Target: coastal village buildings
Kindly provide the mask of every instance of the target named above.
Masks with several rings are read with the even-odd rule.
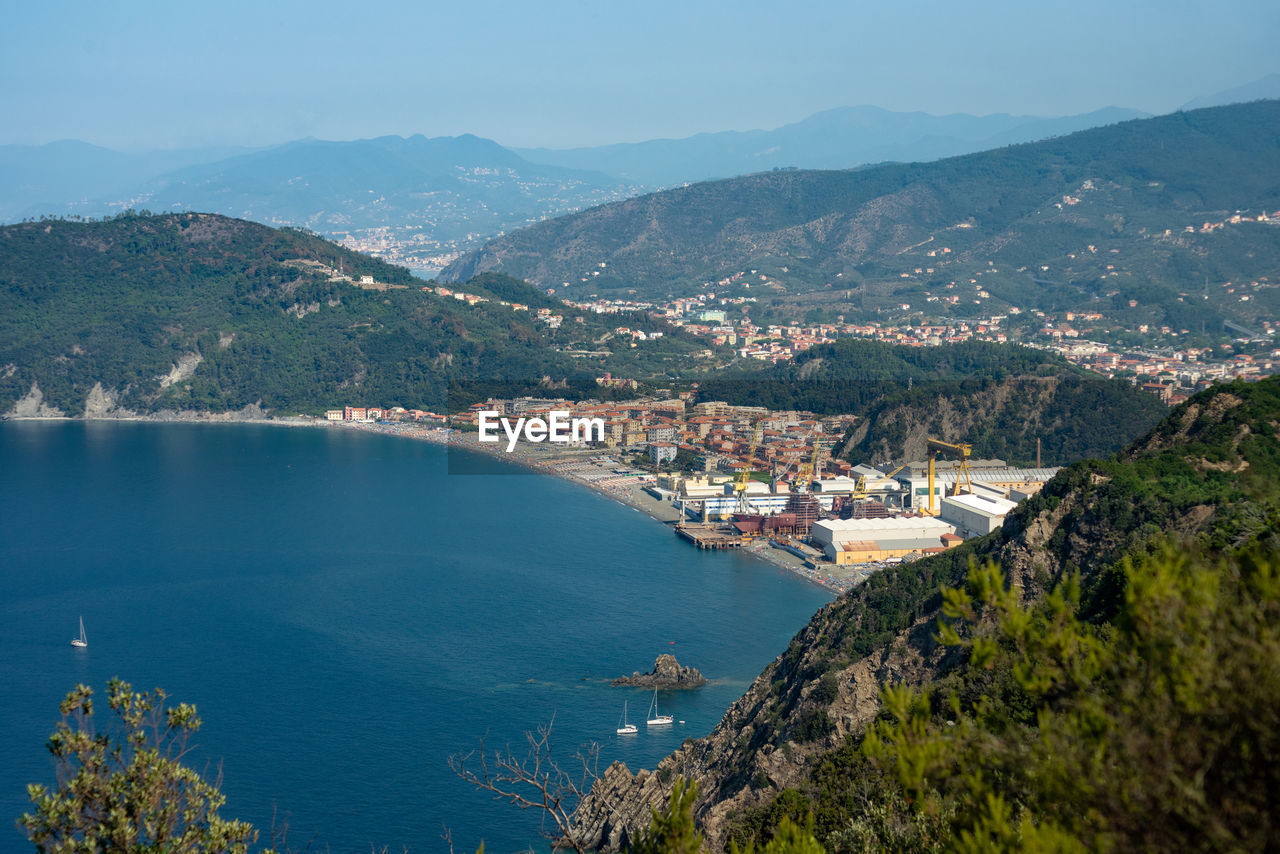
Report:
[[[756,297],[733,297],[707,292],[661,304],[628,300],[599,299],[565,302],[571,307],[600,314],[644,311],[715,345],[732,347],[738,357],[774,363],[789,360],[817,345],[848,338],[882,341],[905,346],[936,346],[973,340],[1003,343],[1013,341],[1058,353],[1069,361],[1102,375],[1127,377],[1138,386],[1173,405],[1214,382],[1265,376],[1280,370],[1280,347],[1274,346],[1278,323],[1266,321],[1238,343],[1258,351],[1216,357],[1212,348],[1177,347],[1177,338],[1189,331],[1140,325],[1132,332],[1169,340],[1169,346],[1158,349],[1152,344],[1115,351],[1112,346],[1088,339],[1089,330],[1108,319],[1097,311],[1066,311],[1058,315],[1030,312],[1040,325],[1039,331],[1008,325],[1009,318],[1025,314],[1019,307],[970,319],[930,320],[923,316],[905,320],[803,324],[756,324],[741,310],[757,302]],[[956,304],[958,296],[930,295],[925,302]],[[724,286],[741,280],[744,273],[718,283]],[[914,274],[933,275],[934,268],[920,268]],[[991,295],[978,287],[979,304]],[[1254,290],[1268,283],[1252,282],[1246,288]],[[1224,289],[1233,295],[1237,288],[1226,282]],[[897,308],[908,312],[909,303]],[[949,249],[935,250],[946,255]]]
[[[351,406],[325,413],[328,420],[358,422],[407,422],[434,428],[440,436],[464,436],[477,430],[482,411],[511,419],[550,419],[554,411],[572,418],[600,419],[604,435],[559,446],[558,450],[580,450],[592,456],[577,475],[614,488],[643,484],[697,531],[687,538],[717,549],[763,536],[808,560],[841,567],[872,566],[931,554],[996,529],[1017,503],[1036,492],[1059,469],[1013,467],[1001,460],[973,460],[965,482],[944,462],[935,471],[933,508],[929,504],[927,466],[920,462],[907,463],[890,473],[829,456],[852,424],[852,417],[819,417],[803,411],[775,411],[712,400],[691,404],[683,397],[607,402],[525,397],[487,400],[452,416],[420,410]],[[691,473],[651,474],[670,465],[678,457]]]

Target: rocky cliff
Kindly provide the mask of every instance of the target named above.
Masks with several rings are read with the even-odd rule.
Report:
[[[713,851],[723,849],[732,820],[751,808],[768,804],[785,787],[802,787],[820,757],[845,743],[847,735],[860,733],[879,712],[881,687],[896,683],[923,686],[959,664],[961,654],[935,640],[941,586],[958,586],[971,561],[997,560],[1011,585],[1029,599],[1038,598],[1067,572],[1080,572],[1084,583],[1084,611],[1103,609],[1116,597],[1116,567],[1124,556],[1142,551],[1160,536],[1213,542],[1246,536],[1268,516],[1258,512],[1277,491],[1270,474],[1280,456],[1280,378],[1249,386],[1239,383],[1209,390],[1187,401],[1132,448],[1106,461],[1085,461],[1065,469],[1036,497],[1024,503],[998,532],[947,553],[885,571],[821,610],[732,707],[708,737],[688,740],[654,769],[633,774],[619,762],[607,769],[580,807],[575,821],[584,842],[612,851],[649,822],[649,806],[660,807],[677,776],[692,777],[700,786],[695,815]]]

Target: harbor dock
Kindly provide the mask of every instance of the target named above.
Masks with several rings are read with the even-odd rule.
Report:
[[[744,537],[716,526],[693,524],[687,524],[675,527],[676,534],[692,543],[700,549],[729,549],[742,547],[746,542]]]

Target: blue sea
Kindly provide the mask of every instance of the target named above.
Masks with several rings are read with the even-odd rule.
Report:
[[[600,744],[600,772],[613,760],[650,768],[686,738],[703,736],[830,595],[805,581],[746,555],[699,552],[630,507],[549,476],[448,475],[444,449],[421,441],[342,430],[245,425],[9,422],[0,424],[0,851],[27,847],[14,821],[27,809],[26,783],[55,781],[45,741],[58,720],[58,701],[79,682],[101,691],[112,676],[196,705],[203,721],[189,765],[221,772],[226,816],[252,821],[267,842],[272,827],[287,827],[289,847],[336,851],[447,851],[446,830],[458,851],[543,849],[540,818],[477,791],[450,772],[448,758],[486,745],[522,747],[525,732],[553,722],[553,749],[563,761],[592,741]],[[713,680],[699,691],[663,693],[658,701],[680,724],[620,739],[614,731],[626,699],[634,722],[646,712],[652,694],[608,685],[612,677],[650,668],[657,655],[669,651]],[[89,647],[70,646],[83,615]]]

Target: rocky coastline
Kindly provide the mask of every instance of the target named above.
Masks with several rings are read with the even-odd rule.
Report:
[[[611,684],[615,686],[623,686],[667,690],[681,690],[698,688],[706,684],[708,680],[695,668],[680,665],[674,655],[662,654],[656,658],[653,670],[647,673],[635,672],[631,675],[617,678]]]

